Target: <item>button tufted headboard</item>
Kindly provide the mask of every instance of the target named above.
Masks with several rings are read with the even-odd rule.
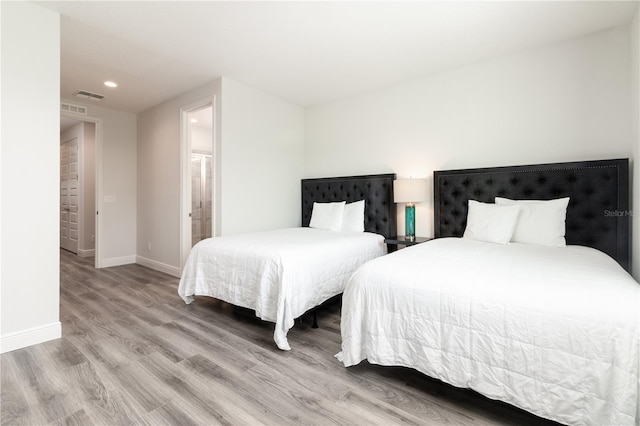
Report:
[[[393,201],[393,182],[396,174],[379,174],[373,175],[344,177],[305,179],[301,180],[302,198],[302,226],[308,226],[310,221],[314,202],[327,202],[346,201],[347,203],[365,199],[365,231],[377,233],[389,237],[396,234],[396,207]]]
[[[435,237],[462,236],[466,226],[468,199],[493,203],[496,196],[515,199],[552,199],[570,196],[566,222],[566,244],[589,246],[603,251],[618,261],[630,273],[630,215],[628,159],[609,160],[475,169],[440,171],[434,171],[434,223]]]

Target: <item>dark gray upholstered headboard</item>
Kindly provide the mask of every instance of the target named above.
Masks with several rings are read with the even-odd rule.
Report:
[[[396,207],[393,201],[393,182],[396,174],[380,174],[374,175],[327,178],[303,179],[301,183],[302,195],[302,226],[308,226],[310,221],[314,202],[334,202],[341,201],[352,202],[365,199],[365,231],[377,233],[389,237],[396,234]]]
[[[566,222],[566,244],[593,247],[606,253],[615,259],[629,272],[631,267],[630,205],[628,159],[607,160],[507,167],[441,171],[434,171],[434,223],[435,237],[462,236],[466,226],[468,199],[493,203],[496,196],[515,199],[552,199],[570,196]]]

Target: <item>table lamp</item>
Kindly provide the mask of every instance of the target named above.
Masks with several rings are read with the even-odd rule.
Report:
[[[412,242],[415,238],[415,203],[427,201],[427,179],[398,179],[394,181],[394,203],[405,203],[405,236]]]

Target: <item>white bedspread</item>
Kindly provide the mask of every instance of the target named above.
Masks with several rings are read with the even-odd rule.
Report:
[[[387,253],[383,236],[371,233],[348,233],[327,231],[310,228],[288,228],[273,231],[218,237],[204,240],[195,245],[191,251],[181,277],[178,293],[186,303],[191,303],[196,295],[210,296],[238,306],[254,309],[259,318],[276,323],[273,339],[281,350],[290,350],[286,336],[288,331],[294,324],[294,320],[308,310],[336,295],[342,293],[349,278],[358,267],[367,261]]]
[[[640,286],[613,259],[594,249],[576,246],[554,248],[517,244],[501,245],[447,237],[407,248],[367,263],[350,280],[343,295],[342,318],[342,352],[336,355],[347,367],[366,359],[374,364],[407,366],[454,385],[473,389],[491,398],[508,402],[540,416],[567,424],[612,425],[636,425],[640,422],[639,375]]]

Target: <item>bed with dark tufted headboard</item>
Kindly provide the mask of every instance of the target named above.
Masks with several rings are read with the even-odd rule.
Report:
[[[384,239],[396,232],[396,207],[393,203],[393,174],[378,175],[311,179],[302,180],[302,227],[288,228],[210,238],[200,242],[193,247],[183,271],[178,290],[179,294],[186,303],[192,303],[196,296],[214,297],[237,306],[254,310],[258,318],[275,323],[274,341],[281,350],[291,349],[286,336],[296,319],[342,293],[350,276],[360,266],[370,260],[387,254]],[[314,202],[356,201],[365,200],[364,220],[364,232],[341,231],[309,228]],[[360,210],[346,215],[356,221],[356,226],[346,228],[360,230]]]
[[[302,226],[307,227],[310,221],[314,202],[335,202],[344,201],[348,203],[365,199],[365,231],[379,234],[388,237],[396,234],[396,207],[393,201],[393,182],[396,174],[377,174],[375,175],[303,179],[301,183],[302,199]]]
[[[637,320],[640,286],[623,268],[630,271],[630,206],[628,159],[441,171],[434,172],[434,211],[436,239],[368,261],[352,275],[343,295],[341,310],[341,351],[336,357],[348,367],[367,359],[372,364],[406,366],[458,387],[467,387],[494,400],[500,400],[560,424],[640,424],[640,392],[638,385],[640,350],[640,325]],[[565,223],[566,247],[525,240],[518,243],[500,243],[479,233],[462,239],[467,224],[468,200],[494,204],[496,196],[519,200],[548,200],[569,197]],[[535,218],[532,233],[545,234],[545,226],[562,224],[533,208],[510,208],[507,216],[503,207],[481,206],[477,224],[489,235],[508,223]]]
[[[438,171],[434,171],[434,225],[435,237],[461,237],[465,229],[468,199],[492,203],[496,196],[515,199],[538,199],[543,200],[570,197],[566,220],[566,241],[568,245],[581,245],[595,248],[608,254],[629,272],[631,267],[630,246],[630,213],[628,159],[605,160],[534,165]]]

